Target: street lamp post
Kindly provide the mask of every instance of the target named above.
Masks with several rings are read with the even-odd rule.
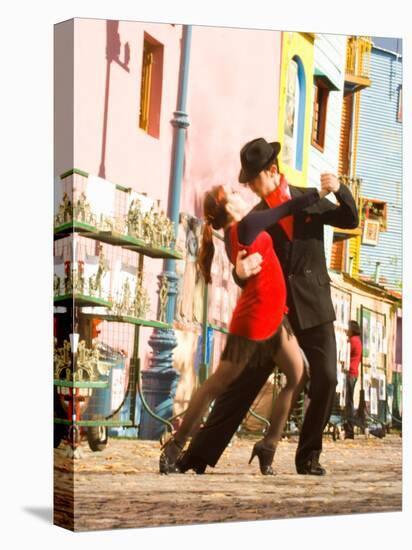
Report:
[[[162,418],[172,417],[173,401],[178,381],[179,374],[173,367],[173,350],[178,345],[174,329],[154,329],[148,343],[153,351],[150,368],[142,372],[143,391],[147,397],[147,401],[151,409]],[[174,128],[174,136],[168,210],[168,217],[173,221],[176,237],[178,228],[184,161],[184,150],[186,131],[189,124],[186,108],[191,37],[191,26],[184,25],[182,36],[182,52],[180,61],[178,103],[171,123]],[[168,299],[166,311],[166,322],[171,324],[175,316],[177,290],[179,278],[175,268],[175,259],[166,259],[164,266],[164,271],[159,277],[159,281],[166,277],[168,284]],[[139,435],[141,439],[158,439],[165,427],[145,410],[142,413]]]

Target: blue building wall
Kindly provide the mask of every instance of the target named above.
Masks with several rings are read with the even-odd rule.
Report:
[[[356,175],[362,179],[361,196],[387,202],[387,230],[380,232],[378,245],[361,244],[360,262],[361,274],[374,277],[376,262],[381,262],[380,283],[391,289],[400,290],[402,275],[402,122],[397,121],[399,98],[399,88],[402,83],[402,58],[393,53],[374,47],[371,54],[371,86],[363,91],[361,97],[359,135],[357,158]]]

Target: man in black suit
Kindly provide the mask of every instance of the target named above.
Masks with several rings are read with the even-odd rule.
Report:
[[[295,459],[298,474],[325,475],[325,469],[318,463],[322,447],[322,435],[329,418],[336,390],[336,342],[333,322],[335,318],[324,251],[324,224],[342,228],[356,228],[359,222],[356,205],[348,187],[340,184],[338,178],[331,174],[321,174],[321,185],[334,193],[338,201],[337,205],[325,198],[282,224],[274,224],[268,231],[272,238],[274,248],[281,263],[287,285],[288,297],[289,319],[299,343],[309,362],[310,370],[309,404],[306,411]],[[242,373],[216,401],[206,423],[193,438],[188,449],[178,462],[178,467],[181,472],[191,469],[202,474],[208,465],[215,465],[273,369],[273,362],[255,367],[252,360]],[[277,158],[280,148],[279,142],[269,143],[261,137],[245,144],[240,153],[242,169],[239,176],[239,181],[246,184],[263,200],[255,206],[255,210],[265,209],[295,197],[309,189],[290,186],[279,172]],[[259,271],[261,258],[256,255],[244,258],[239,255],[233,275],[238,284]]]

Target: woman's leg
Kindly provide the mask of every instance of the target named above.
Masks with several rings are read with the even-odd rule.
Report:
[[[281,336],[280,347],[274,358],[277,366],[286,376],[287,383],[281,390],[275,401],[272,411],[270,421],[270,427],[264,438],[264,442],[265,446],[275,448],[281,437],[289,414],[292,407],[303,387],[306,377],[303,361],[299,345],[295,336],[288,333],[283,326]]]
[[[194,392],[184,416],[182,423],[172,439],[177,445],[170,446],[167,453],[169,461],[174,461],[177,457],[187,440],[199,426],[202,418],[211,402],[224,392],[229,385],[241,372],[246,363],[236,364],[223,360],[219,364],[215,372]]]

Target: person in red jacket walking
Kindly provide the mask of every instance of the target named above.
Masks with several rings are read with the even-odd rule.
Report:
[[[203,415],[212,401],[222,394],[239,375],[247,364],[252,362],[256,370],[271,359],[286,376],[287,381],[276,399],[272,411],[269,428],[263,439],[255,443],[249,463],[257,455],[262,475],[273,475],[272,464],[277,443],[280,438],[291,407],[305,381],[304,361],[300,348],[287,320],[286,285],[282,269],[273,247],[271,238],[265,229],[282,219],[292,215],[314,204],[329,193],[328,189],[312,190],[279,206],[260,212],[253,211],[245,215],[249,207],[240,194],[220,185],[205,194],[204,205],[205,225],[199,259],[199,265],[207,284],[211,282],[211,266],[214,254],[212,230],[223,229],[226,251],[233,266],[240,250],[250,254],[259,253],[262,258],[261,270],[245,283],[232,315],[227,342],[217,369],[194,393],[181,425],[163,447],[159,462],[160,473],[171,473],[176,471],[176,462],[188,438],[198,428]]]
[[[344,425],[345,433],[345,438],[354,439],[354,390],[359,374],[359,366],[361,361],[362,353],[361,331],[359,325],[356,321],[352,320],[349,323],[349,328],[347,333],[350,344],[350,366],[346,381],[346,393],[345,414],[346,420]]]

